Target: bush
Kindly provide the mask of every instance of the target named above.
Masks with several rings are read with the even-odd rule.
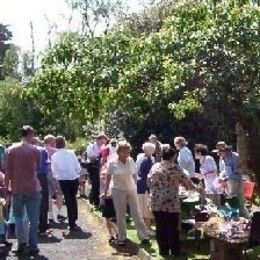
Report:
[[[75,142],[71,143],[68,143],[68,148],[75,151],[77,153],[81,154],[85,152],[86,150],[86,139],[81,137],[77,138],[76,138]]]

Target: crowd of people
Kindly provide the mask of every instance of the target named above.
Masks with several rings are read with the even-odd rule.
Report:
[[[189,190],[193,190],[199,193],[202,199],[207,198],[219,208],[222,198],[236,196],[239,201],[239,211],[241,216],[248,217],[243,194],[243,181],[240,169],[238,153],[232,151],[232,147],[221,141],[217,143],[216,149],[211,152],[219,156],[219,168],[214,159],[209,153],[207,145],[197,143],[194,148],[195,160],[192,151],[187,147],[188,143],[184,137],[175,137],[173,145],[161,143],[154,134],[142,145],[143,153],[138,154],[136,161],[130,156],[131,146],[127,141],[109,142],[105,135],[100,135],[87,148],[88,171],[92,186],[89,200],[96,207],[101,206],[104,218],[106,218],[111,241],[122,247],[126,242],[126,214],[130,213],[139,237],[143,244],[149,244],[149,235],[154,233],[151,222],[155,222],[155,232],[161,255],[180,255],[179,233],[180,225],[180,215],[181,211],[179,193],[180,185]],[[199,171],[196,173],[195,158],[199,161]]]
[[[47,235],[49,224],[55,221],[63,221],[68,217],[68,228],[70,232],[78,231],[79,227],[76,222],[78,217],[77,195],[81,170],[78,158],[74,152],[65,148],[66,142],[64,136],[58,136],[48,135],[44,137],[43,143],[36,137],[34,129],[31,126],[27,125],[22,127],[21,134],[21,141],[13,144],[2,150],[1,159],[1,182],[3,191],[1,196],[4,201],[2,204],[2,216],[1,221],[3,227],[7,224],[7,228],[2,229],[3,242],[7,245],[11,245],[6,240],[7,235],[6,230],[10,232],[14,223],[17,242],[17,246],[12,250],[18,255],[23,254],[34,255],[39,253],[38,242],[38,236],[42,236]],[[62,215],[61,210],[64,200],[67,210],[67,217]],[[54,205],[57,205],[55,220],[53,212]]]
[[[0,147],[0,160],[2,209],[8,209],[6,216],[0,214],[3,229],[0,224],[1,238],[0,242],[9,245],[6,238],[4,225],[14,223],[17,237],[17,246],[15,250],[17,254],[27,253],[33,255],[39,252],[37,238],[48,233],[49,223],[56,221],[65,221],[68,217],[68,227],[70,234],[81,229],[77,224],[78,214],[77,195],[86,196],[86,178],[91,186],[88,196],[89,201],[96,209],[100,209],[106,221],[109,237],[109,242],[121,246],[126,245],[127,231],[127,214],[131,216],[141,243],[145,245],[150,245],[149,236],[155,233],[159,248],[160,254],[164,256],[181,254],[179,234],[180,226],[180,214],[181,210],[179,194],[180,186],[197,192],[220,207],[222,196],[237,196],[239,200],[239,211],[242,216],[248,217],[243,195],[243,182],[239,164],[239,155],[232,151],[232,147],[222,141],[218,142],[214,151],[219,157],[219,167],[209,152],[206,144],[196,144],[194,150],[195,157],[199,162],[199,172],[196,172],[195,162],[192,151],[188,147],[188,143],[184,137],[174,137],[173,145],[161,143],[155,135],[151,135],[142,147],[143,152],[137,155],[136,162],[131,156],[131,145],[125,140],[110,139],[104,134],[97,135],[95,140],[88,145],[84,154],[79,156],[67,148],[65,137],[49,135],[45,136],[42,143],[36,136],[34,129],[28,125],[22,127],[21,136],[21,141],[6,148]],[[67,209],[67,217],[63,216],[61,210],[64,202]],[[58,208],[54,217],[54,204]],[[155,222],[155,230],[152,228]]]

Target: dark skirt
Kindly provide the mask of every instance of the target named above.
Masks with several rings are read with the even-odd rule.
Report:
[[[108,219],[112,218],[115,219],[116,217],[115,209],[114,206],[112,198],[108,198],[103,201],[105,202],[101,204],[102,216],[105,218],[110,218]]]

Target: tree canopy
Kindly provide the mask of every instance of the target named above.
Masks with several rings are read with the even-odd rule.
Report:
[[[84,130],[102,124],[104,129],[119,134],[123,133],[135,144],[140,144],[152,131],[169,143],[174,135],[184,135],[194,142],[204,142],[213,146],[218,138],[235,144],[235,124],[240,123],[246,131],[250,142],[251,160],[257,161],[255,156],[260,156],[259,138],[260,88],[259,66],[260,62],[260,49],[259,24],[260,10],[257,1],[240,1],[193,0],[177,1],[165,0],[153,5],[137,14],[128,15],[124,21],[119,14],[118,21],[112,27],[110,23],[104,32],[99,34],[89,31],[81,34],[69,32],[62,33],[56,43],[43,54],[40,67],[22,91],[22,99],[36,110],[39,125],[43,131],[61,132],[71,139],[83,134]],[[103,23],[107,16],[117,10],[113,5],[109,5],[109,10],[103,10],[111,1],[101,1],[102,6],[95,5],[100,1],[81,1],[71,1],[81,7],[86,23],[89,16],[88,11],[95,12],[97,22]],[[89,25],[93,30],[93,20]]]
[[[51,50],[43,57],[41,70],[34,79],[32,92],[45,100],[41,107],[47,112],[56,108],[55,102],[67,116],[77,115],[94,121],[109,107],[120,108],[125,111],[127,107],[131,107],[130,113],[135,113],[140,117],[157,104],[164,103],[176,118],[181,118],[191,111],[201,111],[204,107],[211,108],[221,107],[231,116],[239,120],[253,118],[259,113],[259,44],[259,8],[249,4],[242,5],[230,4],[226,1],[217,2],[203,1],[187,1],[175,7],[172,15],[165,20],[161,29],[146,36],[135,37],[123,30],[114,30],[110,34],[100,37],[85,38],[80,36],[68,34],[63,36]]]

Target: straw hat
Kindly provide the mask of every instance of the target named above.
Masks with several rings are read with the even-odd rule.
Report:
[[[224,141],[219,141],[216,145],[216,149],[215,149],[211,152],[216,153],[220,151],[228,151],[232,149],[232,146],[231,145],[227,145]]]

